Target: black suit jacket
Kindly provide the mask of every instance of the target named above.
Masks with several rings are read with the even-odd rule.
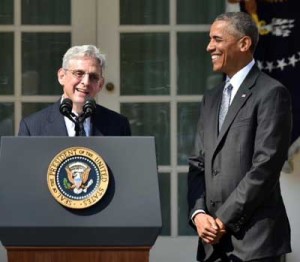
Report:
[[[280,190],[279,176],[284,162],[286,158],[290,140],[291,124],[291,103],[289,93],[285,87],[259,70],[255,64],[240,87],[232,102],[219,134],[218,133],[218,114],[222,96],[223,84],[206,94],[203,100],[196,141],[195,156],[191,157],[188,178],[188,196],[190,215],[197,209],[202,209],[214,217],[218,217],[226,226],[228,232],[223,237],[218,245],[205,245],[199,238],[198,260],[203,261],[212,255],[215,249],[220,249],[229,256],[236,257],[244,261],[280,255],[291,251],[290,242],[290,227]]]
[[[35,113],[21,120],[20,125],[18,136],[68,136],[68,134],[63,115],[59,112],[60,100],[55,103],[38,112]],[[92,117],[91,121],[92,125],[92,136],[131,136],[130,126],[127,118],[117,113],[97,104],[95,113]]]

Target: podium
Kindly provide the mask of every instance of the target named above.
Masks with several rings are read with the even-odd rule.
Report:
[[[108,262],[143,262],[149,261],[149,252],[156,240],[162,226],[154,138],[148,137],[2,137],[0,149],[0,204],[1,208],[0,223],[0,239],[7,252],[9,262],[70,262],[84,261],[89,262],[101,261]],[[109,183],[106,193],[95,205],[82,209],[73,209],[62,205],[50,193],[47,182],[47,171],[50,163],[59,152],[72,147],[83,147],[92,150],[101,156],[108,168],[109,174]]]

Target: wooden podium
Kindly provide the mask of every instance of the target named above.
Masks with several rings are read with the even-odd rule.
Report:
[[[110,247],[105,248],[103,247],[88,248],[77,247],[79,248],[63,247],[7,247],[8,261],[11,262],[77,262],[93,262],[97,261],[110,262],[145,262],[149,261],[149,251],[150,247],[134,247],[136,248],[128,247]]]
[[[98,261],[109,262],[149,262],[149,251],[154,244],[161,229],[161,217],[154,138],[150,137],[84,137],[80,138],[60,137],[2,137],[0,151],[0,204],[1,208],[0,225],[0,239],[7,252],[9,262],[94,262]],[[57,202],[49,191],[47,181],[47,172],[49,165],[55,156],[60,152],[71,147],[83,147],[94,151],[102,157],[109,169],[109,186],[103,198],[97,204],[85,209],[70,209]]]

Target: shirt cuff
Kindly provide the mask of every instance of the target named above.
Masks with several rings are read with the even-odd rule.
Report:
[[[204,210],[200,209],[195,211],[194,212],[191,217],[191,222],[192,220],[193,224],[195,224],[194,221],[195,216],[200,213],[201,213],[205,214],[206,212]]]

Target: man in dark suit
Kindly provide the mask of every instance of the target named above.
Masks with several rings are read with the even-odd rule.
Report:
[[[65,54],[63,58],[62,68],[58,69],[58,80],[63,88],[63,94],[61,99],[52,105],[21,120],[18,136],[73,136],[78,135],[75,131],[76,122],[60,113],[60,105],[62,100],[67,98],[72,101],[72,113],[75,119],[83,113],[83,106],[88,98],[94,98],[101,90],[104,84],[103,71],[105,64],[105,57],[94,45],[72,46]],[[130,136],[131,134],[129,123],[126,117],[119,114],[100,105],[96,105],[96,109],[92,115],[84,120],[83,125],[84,130],[82,134],[89,136]]]
[[[258,29],[248,14],[240,12],[223,14],[217,17],[210,28],[210,41],[206,49],[211,55],[214,71],[226,74],[226,82],[207,92],[203,99],[196,138],[195,153],[190,159],[189,163],[188,184],[188,196],[190,215],[190,224],[196,229],[199,236],[199,241],[197,257],[198,261],[280,261],[283,254],[291,252],[290,241],[290,226],[281,194],[279,180],[281,169],[286,158],[290,140],[291,122],[291,105],[290,96],[287,90],[282,84],[260,71],[254,61],[253,54],[258,41]]]

